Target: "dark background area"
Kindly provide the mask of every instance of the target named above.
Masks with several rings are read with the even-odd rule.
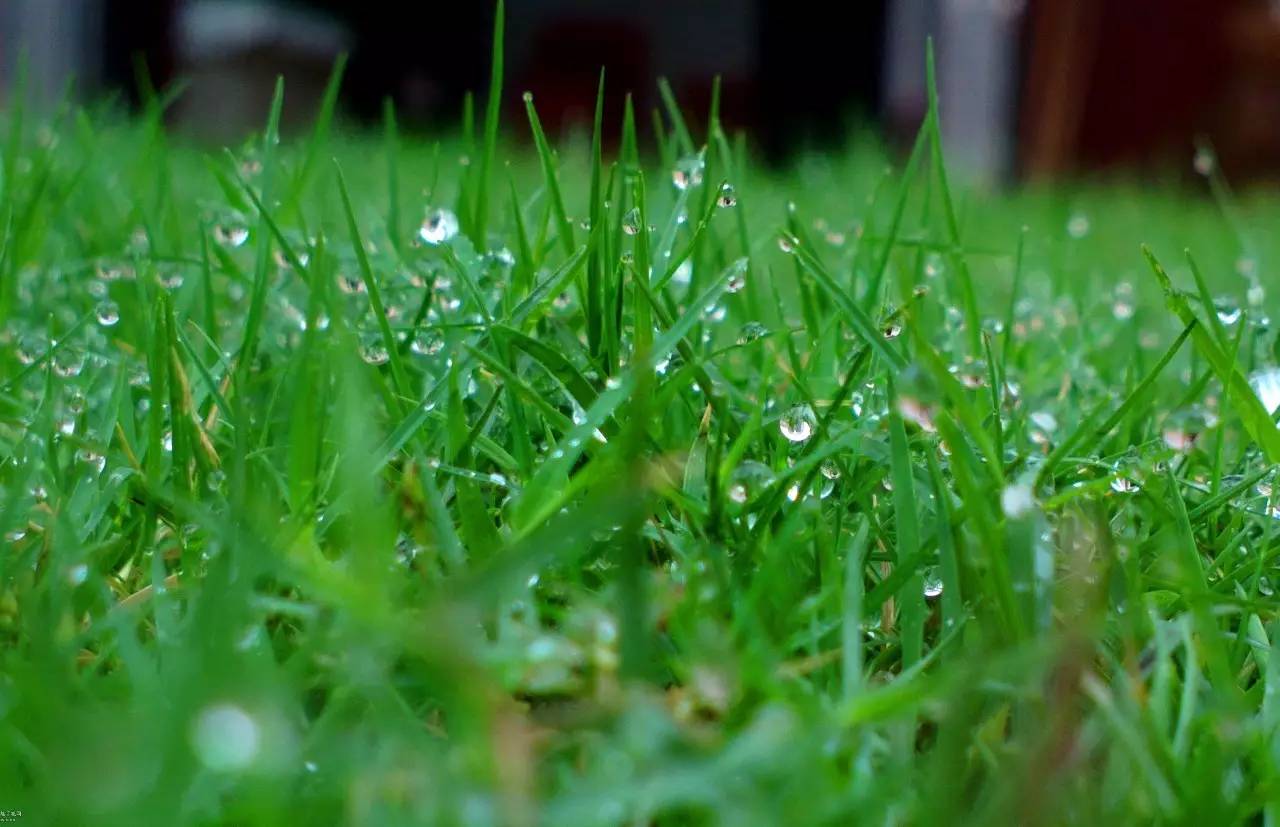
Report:
[[[772,159],[781,160],[798,149],[836,145],[862,124],[899,139],[913,131],[925,107],[923,39],[932,34],[937,45],[944,128],[956,162],[981,181],[1117,169],[1182,169],[1189,175],[1193,142],[1209,138],[1236,176],[1267,177],[1280,170],[1280,6],[1263,0],[877,0],[841,3],[812,0],[508,0],[506,109],[520,118],[520,92],[533,91],[544,123],[556,133],[587,120],[599,67],[607,67],[608,108],[620,112],[623,94],[633,94],[643,123],[658,104],[656,78],[668,77],[684,109],[697,122],[709,103],[712,77],[721,76],[723,118],[732,128],[743,128]],[[287,77],[287,120],[300,125],[310,117],[336,55],[351,55],[341,103],[344,116],[374,122],[388,96],[408,128],[438,129],[456,125],[466,90],[486,90],[493,9],[489,2],[352,2],[348,0],[8,0],[0,6],[0,63],[9,77],[25,52],[32,95],[49,103],[73,76],[82,98],[114,90],[136,104],[140,63],[158,88],[182,80],[186,90],[169,115],[176,127],[213,140],[230,140],[259,123],[277,73]]]

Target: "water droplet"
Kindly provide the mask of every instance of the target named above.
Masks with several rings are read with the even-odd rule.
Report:
[[[731,208],[735,206],[737,202],[735,190],[732,185],[725,183],[721,188],[717,200],[717,205],[721,208]]]
[[[736,293],[742,290],[746,282],[746,274],[749,262],[747,258],[743,257],[738,259],[729,265],[726,269],[726,291],[730,293]]]
[[[78,586],[87,581],[89,573],[89,569],[86,564],[80,563],[69,567],[66,575],[68,584],[73,587]]]
[[[1249,384],[1268,413],[1274,414],[1280,407],[1280,368],[1270,367],[1255,371],[1249,377]]]
[[[213,228],[213,235],[217,243],[224,247],[233,248],[238,248],[244,245],[249,237],[249,228],[243,224],[236,222],[216,224]]]
[[[1005,487],[1001,493],[1001,506],[1004,513],[1009,519],[1019,519],[1029,514],[1034,507],[1034,497],[1030,485],[1023,483],[1014,483]]]
[[[181,287],[184,283],[184,276],[179,270],[169,270],[157,273],[157,279],[161,286],[168,290],[175,290]]]
[[[115,302],[109,301],[104,301],[97,306],[95,313],[97,322],[104,327],[111,327],[118,323],[120,319],[119,308]]]
[[[87,358],[85,352],[77,348],[63,345],[54,356],[53,363],[53,370],[55,374],[63,378],[73,378],[79,376],[85,366]]]
[[[898,337],[902,331],[902,325],[896,322],[892,322],[885,326],[882,331],[884,338],[890,340]]]
[[[383,365],[389,361],[389,355],[388,351],[380,337],[369,337],[361,346],[360,351],[360,355],[363,361],[371,365]]]
[[[1075,213],[1069,219],[1067,225],[1067,233],[1074,239],[1081,239],[1088,235],[1090,228],[1090,220],[1084,213]]]
[[[209,769],[220,772],[242,770],[253,762],[259,751],[261,739],[260,727],[255,719],[241,707],[230,703],[218,703],[209,706],[200,711],[193,723],[190,736],[193,748],[200,761]]]
[[[1194,447],[1198,434],[1177,425],[1166,425],[1162,432],[1162,437],[1165,443],[1170,449],[1182,453],[1189,452]]]
[[[1246,296],[1248,304],[1254,308],[1260,307],[1265,302],[1265,290],[1261,283],[1253,281],[1247,291]]]
[[[105,467],[105,458],[103,454],[88,448],[84,448],[77,452],[77,460],[89,467],[90,471],[95,475],[100,474]]]
[[[693,267],[691,259],[686,259],[678,265],[672,277],[672,282],[677,285],[684,286],[689,284],[691,280]]]
[[[758,340],[769,333],[768,328],[760,322],[752,321],[744,324],[739,332],[737,343],[741,345],[749,344]]]
[[[778,245],[780,250],[785,253],[789,254],[793,253],[798,242],[794,237],[783,235],[778,237]]]
[[[22,365],[31,365],[41,356],[46,349],[46,343],[37,336],[29,334],[21,336],[15,350],[15,356]]]
[[[756,496],[773,482],[774,476],[772,469],[760,462],[751,460],[747,460],[740,463],[733,471],[728,492],[729,499],[740,506]]]
[[[1057,430],[1058,424],[1056,418],[1051,412],[1042,410],[1034,412],[1029,416],[1029,420],[1034,427],[1050,435]]]
[[[936,428],[934,421],[934,413],[932,407],[915,397],[904,394],[898,397],[896,407],[899,414],[906,420],[914,424],[926,432],[934,432]]]
[[[942,256],[935,252],[930,252],[925,259],[924,273],[927,278],[934,278],[941,274],[945,269],[945,265]]]
[[[443,349],[444,343],[443,339],[439,336],[433,333],[427,332],[418,332],[414,337],[410,344],[410,350],[414,353],[420,355],[434,355],[438,353]]]
[[[942,594],[944,586],[939,567],[934,566],[925,570],[923,574],[923,594],[925,598],[930,599],[936,598]]]
[[[812,437],[817,425],[817,418],[812,408],[806,404],[800,404],[791,408],[779,418],[779,429],[784,438],[793,443],[802,443]]]
[[[1119,475],[1112,479],[1110,485],[1111,489],[1117,493],[1133,493],[1139,490],[1140,486],[1135,480],[1123,475]]]
[[[1203,147],[1196,150],[1193,160],[1193,167],[1197,174],[1206,177],[1210,176],[1214,171],[1216,164],[1216,159],[1212,150]]]
[[[704,164],[702,158],[695,156],[690,156],[679,161],[673,171],[672,176],[673,185],[679,190],[685,190],[689,188],[698,186],[702,183]]]
[[[1225,325],[1234,325],[1239,321],[1242,312],[1239,304],[1229,297],[1219,297],[1214,300],[1214,310],[1220,322]]]
[[[418,232],[419,238],[425,243],[433,246],[447,242],[459,233],[459,224],[456,214],[444,208],[435,208],[428,212],[421,225]]]
[[[851,411],[854,417],[861,417],[864,409],[864,398],[862,393],[855,391],[850,395],[850,405]]]
[[[624,216],[622,220],[622,228],[624,233],[630,236],[634,236],[639,233],[641,220],[640,213],[638,207],[632,207]]]
[[[825,479],[832,480],[838,480],[841,475],[839,467],[833,460],[828,459],[823,461],[820,467],[820,472]]]

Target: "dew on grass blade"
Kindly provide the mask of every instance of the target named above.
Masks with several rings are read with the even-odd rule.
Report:
[[[745,287],[746,279],[746,274],[749,262],[747,258],[743,257],[736,260],[726,268],[726,274],[725,288],[727,293],[736,293],[741,291]]]
[[[73,378],[80,375],[87,361],[87,357],[84,351],[69,345],[64,345],[55,353],[53,361],[53,370],[56,375],[63,378]]]
[[[749,344],[758,340],[767,335],[769,331],[767,327],[759,322],[751,321],[744,324],[740,330],[737,339],[737,344],[742,345]]]
[[[783,437],[793,443],[803,443],[812,437],[816,429],[817,419],[813,410],[808,404],[800,404],[792,407],[779,418],[779,428]]]
[[[883,328],[882,333],[885,339],[890,340],[897,338],[902,333],[902,324],[895,322],[891,322]]]
[[[737,202],[736,194],[733,186],[726,183],[721,188],[717,200],[717,205],[721,208],[731,208],[735,206]]]
[[[120,314],[118,305],[114,302],[110,301],[104,301],[98,305],[95,311],[95,316],[98,324],[104,327],[111,327],[118,323],[120,319]]]
[[[1232,297],[1219,297],[1214,300],[1214,310],[1218,319],[1222,324],[1230,326],[1236,324],[1240,319],[1242,312],[1238,303]]]
[[[1009,519],[1019,519],[1029,514],[1034,507],[1034,496],[1030,485],[1021,482],[1008,485],[1001,491],[1001,506],[1004,513]]]
[[[927,568],[923,574],[923,584],[922,586],[923,596],[928,599],[936,598],[942,594],[944,586],[939,567],[934,566]]]
[[[1216,165],[1216,159],[1213,152],[1210,149],[1202,147],[1195,152],[1193,159],[1193,167],[1196,173],[1202,176],[1207,177],[1213,173]]]
[[[755,497],[772,483],[774,479],[774,473],[768,466],[760,462],[752,460],[746,460],[738,464],[732,473],[728,493],[728,497],[733,503],[742,504]]]
[[[249,228],[243,224],[236,222],[229,222],[215,224],[212,231],[215,241],[221,246],[234,249],[243,246],[249,238]]]
[[[634,236],[638,234],[640,230],[640,213],[638,207],[632,207],[624,216],[622,220],[622,228],[624,233],[630,236]]]
[[[699,186],[702,182],[703,176],[704,162],[700,156],[690,156],[679,160],[672,174],[673,185],[679,190],[685,190],[691,187]]]
[[[459,222],[457,217],[452,211],[442,208],[435,208],[429,210],[418,230],[418,235],[422,242],[435,246],[447,242],[459,233]]]
[[[1088,235],[1090,231],[1090,220],[1086,214],[1076,212],[1070,217],[1067,224],[1067,231],[1070,237],[1074,239],[1081,239]]]
[[[88,467],[91,473],[95,476],[103,471],[106,461],[104,455],[89,448],[83,448],[77,454],[77,460]]]
[[[200,711],[193,722],[190,734],[191,745],[197,757],[206,768],[218,772],[230,772],[244,769],[253,763],[261,747],[261,729],[255,718],[238,705],[223,702],[210,705]]]
[[[1129,477],[1123,475],[1119,475],[1111,480],[1110,487],[1114,492],[1124,494],[1137,492],[1140,487],[1138,483]]]
[[[1280,368],[1274,367],[1269,367],[1254,371],[1249,377],[1248,381],[1250,386],[1268,413],[1275,414],[1280,407]]]

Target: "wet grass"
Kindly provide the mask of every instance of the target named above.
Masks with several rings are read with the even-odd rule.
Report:
[[[159,99],[135,122],[68,106],[45,120],[12,108],[2,149],[0,266],[0,803],[33,824],[702,824],[1275,822],[1279,757],[1274,464],[1280,457],[1269,286],[1280,251],[1268,233],[1280,210],[1269,196],[1236,201],[1206,155],[1207,196],[1167,187],[1063,187],[990,194],[958,186],[946,170],[935,108],[901,166],[870,145],[801,160],[785,174],[762,169],[711,112],[687,124],[667,87],[657,142],[635,134],[636,112],[597,111],[593,135],[545,136],[529,99],[526,123],[501,123],[499,106],[443,145],[399,132],[389,108],[383,136],[352,136],[331,127],[333,94],[310,134],[277,141],[283,87],[261,133],[227,152],[207,152],[165,134]],[[619,148],[602,146],[605,118],[625,123]]]

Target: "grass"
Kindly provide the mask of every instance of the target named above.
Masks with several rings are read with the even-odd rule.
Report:
[[[277,141],[283,86],[261,132],[228,152],[208,152],[164,133],[160,98],[137,121],[67,104],[47,120],[11,107],[0,163],[0,637],[0,805],[30,824],[428,824],[1263,823],[1280,821],[1280,741],[1275,464],[1280,442],[1272,417],[1276,337],[1267,318],[1276,198],[1237,198],[1210,164],[1208,196],[1171,186],[1069,185],[992,194],[957,186],[946,170],[936,106],[900,169],[869,142],[770,173],[710,113],[688,122],[665,84],[656,142],[635,133],[647,113],[598,111],[591,134],[552,140],[526,97],[528,123],[499,123],[503,108],[487,97],[482,124],[442,143],[399,132],[390,106],[381,137],[332,128],[340,66],[313,131]],[[625,123],[617,151],[600,139],[610,119]]]

